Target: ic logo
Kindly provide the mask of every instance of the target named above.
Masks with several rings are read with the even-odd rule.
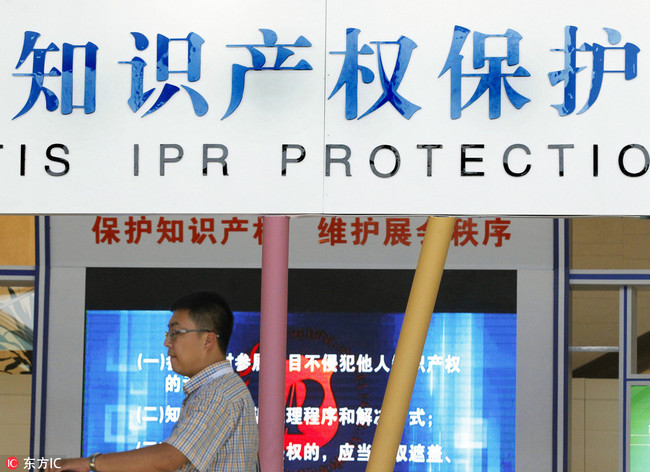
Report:
[[[19,465],[19,461],[17,458],[13,457],[9,457],[6,461],[6,465],[9,470],[13,470],[17,469]]]

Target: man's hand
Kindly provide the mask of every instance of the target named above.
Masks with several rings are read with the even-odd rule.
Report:
[[[178,449],[166,443],[162,443],[133,450],[114,453],[103,453],[96,458],[96,469],[102,472],[173,472],[181,467],[189,461]],[[57,463],[39,470],[46,472],[90,472],[90,458],[75,458],[73,459],[63,459],[56,461]]]
[[[63,459],[56,461],[56,467],[53,463],[51,467],[49,465],[44,468],[46,469],[39,469],[45,472],[90,472],[89,462],[88,458],[77,458],[73,459]]]

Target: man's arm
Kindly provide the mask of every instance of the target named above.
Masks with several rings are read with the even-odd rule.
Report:
[[[139,449],[116,453],[100,454],[95,460],[95,467],[98,472],[171,472],[182,466],[189,461],[178,449],[166,443],[162,443]],[[89,458],[77,458],[60,460],[58,468],[47,468],[46,472],[70,471],[75,472],[90,472]]]

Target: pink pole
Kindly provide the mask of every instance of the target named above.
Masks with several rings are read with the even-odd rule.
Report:
[[[259,398],[259,451],[261,470],[265,472],[284,472],[285,395],[286,344],[287,326],[289,223],[289,218],[285,216],[265,216],[263,220],[263,232],[261,290],[260,355]]]

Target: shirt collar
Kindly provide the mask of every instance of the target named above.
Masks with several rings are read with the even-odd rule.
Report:
[[[233,370],[229,360],[223,360],[210,365],[188,380],[183,387],[184,394],[188,396],[197,390],[214,377],[225,371]]]

